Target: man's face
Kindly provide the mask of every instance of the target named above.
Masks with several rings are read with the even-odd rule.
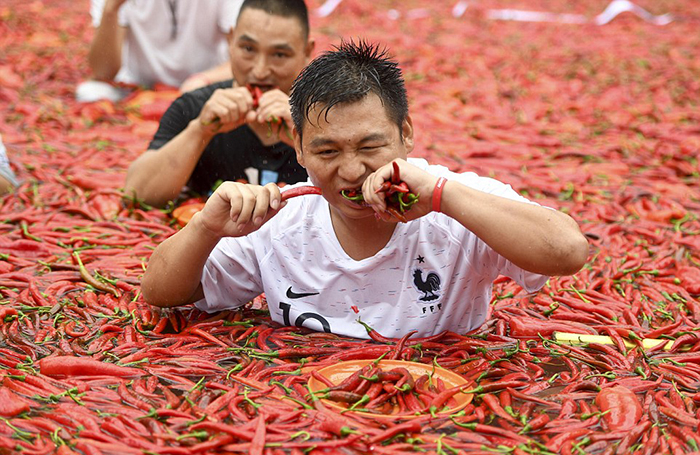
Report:
[[[319,186],[332,207],[337,213],[350,218],[362,218],[374,215],[374,211],[349,201],[340,194],[342,190],[360,189],[366,178],[377,169],[397,158],[406,159],[407,155],[413,148],[412,120],[408,117],[400,130],[394,121],[390,119],[380,99],[377,95],[371,93],[356,103],[335,105],[329,112],[321,112],[321,106],[311,110],[308,117],[311,121],[305,121],[301,138],[295,133],[295,146],[299,163],[305,167],[314,185]]]
[[[258,86],[265,91],[276,87],[288,94],[295,78],[309,61],[313,45],[305,40],[302,26],[297,19],[268,14],[264,11],[247,7],[240,15],[230,45],[230,53],[233,76],[239,85],[244,86],[249,84]]]

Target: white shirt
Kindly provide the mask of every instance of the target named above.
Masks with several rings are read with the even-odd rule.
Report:
[[[150,86],[157,82],[177,87],[191,75],[219,65],[229,60],[227,35],[235,25],[242,0],[127,0],[119,9],[119,24],[128,28],[122,50],[122,67],[114,80],[121,82],[139,84]],[[94,27],[100,26],[105,0],[91,0],[91,14]],[[175,10],[176,26],[173,20],[171,4]]]
[[[321,196],[312,195],[290,199],[287,206],[257,231],[243,238],[223,238],[210,255],[203,272],[202,281],[205,298],[195,303],[198,308],[210,312],[239,307],[264,291],[272,319],[282,324],[301,326],[359,338],[367,338],[366,330],[357,322],[359,318],[385,336],[397,338],[417,329],[416,337],[427,336],[447,330],[463,333],[480,326],[487,318],[493,282],[501,274],[512,278],[528,292],[535,292],[546,282],[547,277],[525,271],[498,254],[455,220],[443,214],[432,212],[416,220],[398,224],[388,244],[374,256],[358,261],[349,257],[342,248],[333,230],[328,202]],[[481,191],[512,199],[529,202],[503,183],[471,173],[456,174],[441,166],[431,166],[423,159],[409,159],[409,161],[434,175],[445,177]]]
[[[6,153],[6,149],[2,141],[2,137],[0,135],[0,176],[4,177],[11,185],[16,187],[19,183],[10,165],[10,163]]]

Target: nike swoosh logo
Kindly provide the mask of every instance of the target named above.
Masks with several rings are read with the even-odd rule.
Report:
[[[319,293],[318,292],[308,293],[296,293],[292,291],[292,287],[290,286],[286,292],[286,294],[287,298],[292,299],[298,299],[314,295],[318,295]]]

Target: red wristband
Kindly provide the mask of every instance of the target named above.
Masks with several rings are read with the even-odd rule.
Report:
[[[447,179],[441,176],[437,181],[433,191],[432,198],[432,210],[435,212],[440,212],[441,204],[442,192],[447,181]]]

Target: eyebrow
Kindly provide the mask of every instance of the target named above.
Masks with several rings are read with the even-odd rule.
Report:
[[[337,141],[330,139],[321,137],[317,137],[310,141],[309,146],[314,148],[326,146],[335,144]],[[381,140],[385,140],[386,136],[381,133],[372,133],[362,138],[359,142],[359,144]]]
[[[294,50],[292,46],[287,43],[280,43],[278,44],[273,44],[272,48],[277,50],[281,50],[293,52]],[[238,41],[250,42],[253,43],[258,44],[258,41],[249,35],[243,34],[238,39]]]

